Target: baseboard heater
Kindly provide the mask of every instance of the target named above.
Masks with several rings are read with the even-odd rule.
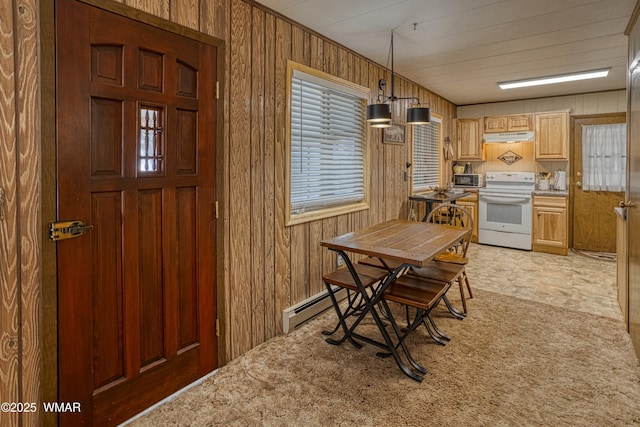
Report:
[[[332,306],[331,300],[328,291],[323,291],[297,304],[283,310],[283,332],[287,333],[299,325],[317,315]],[[338,302],[346,297],[346,289],[338,287],[333,287],[333,291]]]

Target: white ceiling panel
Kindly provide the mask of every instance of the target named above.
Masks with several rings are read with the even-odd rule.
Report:
[[[394,68],[397,73],[425,87],[459,105],[621,89],[626,87],[627,37],[623,34],[637,0],[257,0],[268,7],[296,21],[384,66],[389,66],[390,35],[394,31]],[[525,89],[500,90],[497,82],[594,69],[611,66],[612,71],[607,78]]]

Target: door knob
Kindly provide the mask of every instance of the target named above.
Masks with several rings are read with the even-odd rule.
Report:
[[[575,183],[576,187],[581,188],[582,184],[581,181],[578,181]]]
[[[635,204],[633,202],[629,201],[621,201],[619,204],[620,207],[623,208],[630,208],[635,206]]]

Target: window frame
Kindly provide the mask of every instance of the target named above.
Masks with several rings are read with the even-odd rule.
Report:
[[[439,123],[440,128],[437,151],[438,153],[438,185],[441,186],[444,180],[445,161],[443,154],[444,137],[443,136],[443,118],[441,115],[431,113],[431,123]],[[414,191],[415,171],[416,162],[415,157],[415,138],[416,126],[431,126],[430,125],[415,125],[412,127],[411,142],[411,157],[412,171],[409,186],[410,194],[425,194],[430,192],[431,190],[427,188]]]
[[[287,60],[287,98],[285,152],[286,157],[285,172],[285,225],[289,226],[350,213],[370,209],[370,176],[369,172],[370,158],[370,131],[364,122],[364,131],[362,167],[363,173],[363,189],[364,195],[363,200],[301,213],[292,213],[291,191],[292,163],[292,90],[294,74],[302,73],[313,82],[322,84],[327,83],[327,87],[337,89],[344,88],[346,92],[352,93],[356,96],[362,98],[363,118],[365,108],[370,96],[370,89],[354,83],[298,63]]]

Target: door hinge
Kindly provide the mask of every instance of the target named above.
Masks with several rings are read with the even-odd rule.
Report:
[[[57,241],[82,236],[90,229],[94,227],[91,225],[86,225],[82,220],[68,220],[70,221],[49,222],[49,236],[52,241]]]
[[[218,219],[219,219],[219,205],[218,201],[215,201],[215,218]]]
[[[219,81],[216,81],[216,99],[219,99]]]
[[[220,335],[219,323],[219,319],[216,319],[215,324],[215,332],[217,337],[221,336]]]

